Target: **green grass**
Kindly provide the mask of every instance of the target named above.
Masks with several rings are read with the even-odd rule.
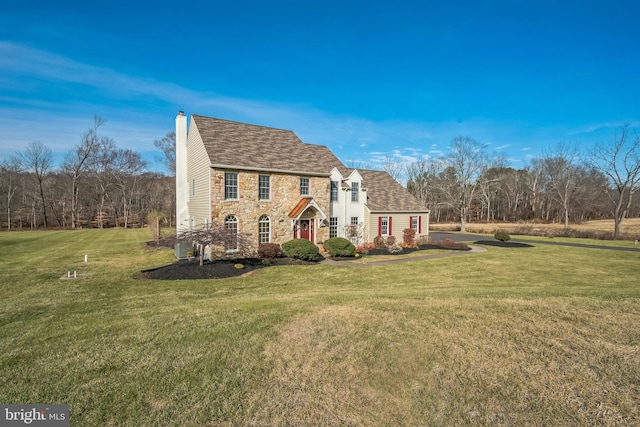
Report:
[[[640,253],[538,245],[515,249],[491,247],[483,253],[386,265],[294,266],[270,267],[244,278],[189,281],[148,281],[135,279],[139,270],[172,262],[171,250],[145,248],[148,230],[100,230],[0,233],[0,403],[69,403],[72,425],[359,425],[530,425],[534,426],[637,425],[640,419]],[[61,279],[75,269],[79,279]]]

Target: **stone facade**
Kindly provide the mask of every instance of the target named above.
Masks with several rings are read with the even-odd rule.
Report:
[[[288,216],[301,199],[305,197],[300,195],[300,175],[276,173],[222,169],[213,169],[211,176],[211,210],[212,222],[223,223],[225,218],[229,215],[235,215],[238,220],[238,228],[240,232],[251,234],[258,242],[258,221],[261,216],[266,215],[270,218],[271,243],[283,243],[294,238],[294,220]],[[306,176],[309,180],[310,196],[328,217],[330,213],[329,191],[330,183],[330,177]],[[329,236],[329,229],[325,226],[319,213],[313,208],[309,208],[299,216],[303,218],[314,219],[314,243],[326,240]],[[225,200],[225,172],[234,172],[238,174],[238,198],[234,200]],[[258,187],[260,175],[270,175],[270,200],[259,200]]]

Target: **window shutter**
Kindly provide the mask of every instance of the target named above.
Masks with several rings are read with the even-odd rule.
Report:
[[[382,217],[378,217],[378,236],[381,236],[381,233],[382,229],[381,231],[382,221]]]
[[[421,216],[418,216],[418,234],[421,234]]]
[[[409,216],[409,228],[413,229],[413,216]]]
[[[392,230],[392,218],[390,215],[388,218],[388,235],[391,236],[393,235]]]

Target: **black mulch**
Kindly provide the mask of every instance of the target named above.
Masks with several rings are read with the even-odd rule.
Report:
[[[319,263],[285,258],[277,258],[265,263],[256,258],[245,258],[242,259],[205,261],[201,267],[198,260],[181,260],[171,264],[141,271],[139,277],[145,279],[168,280],[211,279],[227,278],[241,276],[260,269],[274,265],[315,265]],[[401,255],[417,251],[425,251],[429,249],[443,249],[439,245],[424,245],[417,248],[405,248],[402,252],[395,254],[389,253],[387,249],[372,249],[364,256],[381,255]],[[482,245],[495,246],[506,248],[524,248],[532,246],[524,243],[483,240],[474,243]],[[351,257],[335,257],[331,258],[338,261],[355,259]],[[455,250],[470,250],[470,248],[447,248]],[[242,264],[242,268],[236,268],[237,264]]]
[[[211,279],[227,278],[240,276],[272,265],[313,265],[318,263],[298,260],[287,258],[279,258],[271,260],[269,263],[264,263],[260,260],[255,258],[246,258],[244,259],[204,261],[202,266],[199,265],[199,260],[181,260],[171,264],[141,271],[139,277],[148,279],[167,280]],[[237,264],[242,264],[243,268],[236,268]]]
[[[495,240],[484,240],[480,241],[473,242],[476,244],[490,246],[506,248],[529,248],[534,246],[525,243],[515,242],[506,241],[506,242]]]

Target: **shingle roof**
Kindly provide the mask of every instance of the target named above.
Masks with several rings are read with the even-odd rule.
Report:
[[[387,172],[374,170],[358,169],[363,179],[362,187],[367,189],[367,205],[370,211],[415,211],[426,212],[428,209],[424,206]]]
[[[295,133],[291,131],[224,120],[196,115],[191,115],[194,121],[203,141],[212,165],[221,167],[254,169],[289,172],[328,175],[333,167],[345,168],[334,154],[326,146],[307,144],[301,141]]]

